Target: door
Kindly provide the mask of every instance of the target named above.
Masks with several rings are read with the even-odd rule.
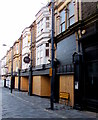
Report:
[[[87,69],[86,80],[86,96],[89,100],[90,99],[98,100],[98,92],[97,94],[98,88],[98,61],[88,61],[86,65]]]
[[[86,102],[87,107],[93,109],[91,108],[96,109],[96,106],[98,106],[98,45],[94,45],[96,46],[92,46],[85,49],[85,96],[87,103]]]

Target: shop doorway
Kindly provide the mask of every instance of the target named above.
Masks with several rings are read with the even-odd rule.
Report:
[[[95,46],[87,47],[85,50],[85,80],[84,84],[85,88],[85,92],[86,104],[88,108],[94,108],[96,109],[98,105],[98,92],[97,94],[98,88],[98,45],[93,45]]]

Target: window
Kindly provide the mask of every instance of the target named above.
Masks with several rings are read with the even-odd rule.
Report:
[[[40,22],[38,22],[37,27],[37,33],[39,33],[40,29]]]
[[[18,45],[16,45],[16,50],[17,52],[16,53],[18,54]]]
[[[63,9],[60,13],[60,32],[66,31],[65,30],[65,10]]]
[[[46,47],[49,47],[49,43],[46,43]]]
[[[37,65],[43,64],[43,54],[44,56],[43,51],[42,47],[43,49],[42,45],[38,47],[37,50]]]
[[[28,36],[26,34],[23,39],[23,48],[28,45]]]
[[[43,18],[38,22],[37,27],[37,33],[39,34],[43,32]]]
[[[49,57],[49,49],[46,49],[46,57]]]
[[[49,43],[46,43],[46,57],[49,57]]]
[[[40,54],[40,62],[42,65],[43,61],[43,51],[41,49]]]
[[[46,17],[46,28],[49,28],[50,26],[49,17]]]
[[[46,20],[49,20],[49,17],[46,17]]]
[[[40,55],[38,50],[37,55],[37,63],[39,66],[40,62]]]
[[[42,33],[43,31],[43,17],[40,22],[40,27]]]
[[[46,28],[49,28],[49,24],[50,26],[49,22],[46,22]]]
[[[74,5],[73,0],[68,4],[67,17],[67,28],[73,24],[75,23],[74,10]]]
[[[18,72],[18,64],[16,60],[16,72]]]

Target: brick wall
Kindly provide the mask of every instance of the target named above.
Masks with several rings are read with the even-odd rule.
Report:
[[[96,13],[97,7],[97,3],[95,2],[82,2],[82,19],[84,19],[91,16],[92,15]]]

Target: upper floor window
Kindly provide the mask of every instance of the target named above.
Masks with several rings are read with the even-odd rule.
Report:
[[[43,31],[43,17],[40,22],[40,27],[42,33]]]
[[[23,41],[23,48],[26,46],[28,46],[28,36],[26,36],[28,35],[24,36]]]
[[[38,34],[42,32],[43,32],[43,18],[38,22],[37,27],[37,32]]]
[[[37,49],[37,65],[43,64],[43,55],[44,57],[43,49],[43,45],[40,45]]]
[[[46,28],[49,28],[50,26],[50,24],[49,17],[46,17]]]
[[[18,64],[16,60],[16,71],[18,71]]]
[[[46,43],[46,47],[49,47],[49,43]]]
[[[65,10],[63,9],[60,13],[60,32],[66,31],[65,30]]]
[[[49,49],[46,49],[46,57],[49,57]]]
[[[46,21],[49,20],[49,17],[46,17]]]
[[[74,9],[74,5],[73,0],[68,4],[67,11],[67,28],[70,26],[75,23],[75,18],[74,13],[75,15]]]
[[[46,57],[49,57],[49,43],[46,43]]]
[[[18,55],[18,45],[16,45],[16,52]]]
[[[40,29],[40,22],[38,22],[37,27],[37,33],[39,33]]]
[[[50,26],[49,22],[46,22],[46,28],[49,28],[49,24]]]

